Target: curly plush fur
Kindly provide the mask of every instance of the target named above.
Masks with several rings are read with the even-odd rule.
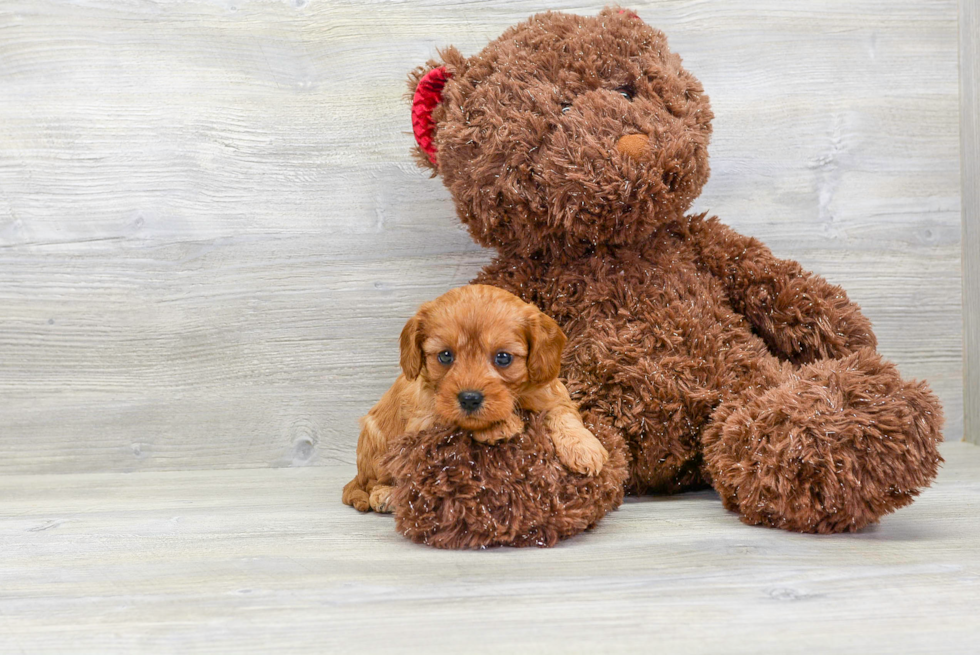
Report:
[[[390,496],[398,530],[413,541],[441,548],[483,548],[491,546],[554,546],[557,542],[594,526],[607,512],[621,504],[627,472],[624,444],[620,435],[609,427],[586,423],[611,455],[597,477],[570,472],[559,460],[541,414],[522,413],[526,428],[518,437],[498,444],[482,444],[458,429],[433,429],[420,433],[403,435],[394,441],[383,463],[397,481]]]
[[[435,163],[419,151],[417,161],[441,175],[472,238],[499,253],[475,281],[507,289],[555,318],[568,338],[561,369],[586,421],[614,426],[629,446],[629,492],[674,492],[712,484],[745,522],[807,532],[855,531],[908,502],[937,475],[942,418],[941,405],[925,384],[902,381],[894,367],[879,358],[871,325],[842,289],[786,260],[778,259],[759,241],[739,235],[713,218],[685,213],[707,180],[711,109],[700,84],[668,49],[665,36],[627,11],[609,7],[593,18],[546,12],[508,30],[477,55],[467,58],[451,47],[412,75],[412,88],[428,69],[444,65],[448,77],[441,102],[432,111]]]

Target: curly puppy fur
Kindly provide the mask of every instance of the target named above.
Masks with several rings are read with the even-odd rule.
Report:
[[[613,425],[629,445],[629,492],[668,492],[713,485],[745,522],[807,532],[853,531],[910,502],[938,473],[941,405],[925,384],[903,381],[894,367],[879,358],[871,325],[843,290],[709,217],[686,214],[707,179],[712,112],[701,85],[668,48],[665,36],[628,11],[609,7],[593,18],[546,12],[508,30],[478,54],[468,58],[452,47],[411,75],[412,89],[432,67],[446,67],[442,100],[431,112],[434,163],[420,150],[416,160],[441,175],[472,238],[499,253],[475,281],[508,289],[556,319],[568,337],[562,370],[587,422]]]
[[[493,286],[472,285],[452,290],[425,305],[407,323],[400,337],[400,362],[403,373],[363,420],[357,448],[357,476],[343,489],[343,501],[361,511],[392,511],[392,485],[399,481],[380,463],[395,438],[404,434],[415,435],[421,432],[460,429],[473,443],[492,444],[518,436],[525,428],[519,410],[541,413],[540,421],[546,428],[555,465],[589,477],[599,474],[609,454],[583,423],[562,382],[557,379],[565,337],[553,319],[508,292]]]
[[[521,413],[527,427],[513,440],[491,446],[480,443],[459,429],[434,429],[414,434],[407,434],[394,441],[383,463],[398,481],[391,495],[397,530],[414,541],[440,548],[483,548],[493,546],[549,546],[594,526],[605,514],[622,502],[627,471],[625,444],[616,430],[595,424],[588,425],[611,456],[597,477],[572,473],[560,463],[542,413]]]

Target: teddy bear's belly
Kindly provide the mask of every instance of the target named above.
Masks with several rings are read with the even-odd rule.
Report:
[[[703,484],[700,449],[700,433],[718,404],[761,382],[762,369],[774,361],[763,341],[752,332],[745,319],[732,310],[718,281],[699,272],[692,264],[679,266],[675,260],[670,268],[656,268],[639,287],[634,279],[611,285],[608,278],[588,287],[578,318],[569,316],[562,326],[569,338],[563,362],[563,373],[583,412],[593,412],[616,425],[630,446],[632,457],[631,484],[634,491],[673,491]]]

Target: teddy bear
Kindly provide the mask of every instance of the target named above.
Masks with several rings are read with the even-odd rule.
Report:
[[[630,494],[678,492],[712,486],[726,507],[747,523],[810,533],[853,532],[908,504],[934,479],[940,463],[942,408],[925,382],[903,380],[895,366],[878,355],[872,325],[843,290],[709,216],[689,211],[709,176],[708,149],[713,114],[702,85],[668,48],[666,36],[626,8],[608,7],[592,17],[547,11],[512,27],[473,57],[449,47],[410,75],[416,161],[443,179],[460,219],[476,242],[497,252],[474,281],[502,287],[554,317],[569,339],[562,359],[562,376],[585,421],[613,427],[624,440],[629,467],[625,485]]]

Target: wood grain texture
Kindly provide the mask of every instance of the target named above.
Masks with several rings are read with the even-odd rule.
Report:
[[[391,516],[361,515],[339,502],[340,490],[354,468],[332,466],[291,469],[8,476],[0,477],[0,651],[7,653],[262,653],[582,653],[830,653],[976,653],[980,648],[980,622],[975,620],[980,593],[980,447],[950,442],[942,447],[948,462],[935,485],[915,503],[856,535],[804,535],[742,525],[710,491],[628,503],[604,519],[597,529],[547,550],[440,551],[413,544],[395,533]]]
[[[284,466],[353,461],[357,420],[397,374],[397,333],[418,304],[470,279],[489,258],[460,229],[445,189],[411,164],[405,73],[451,42],[467,54],[541,7],[540,2],[238,2],[132,2],[8,0],[0,6],[0,473]],[[953,0],[716,1],[674,0],[632,4],[645,20],[663,29],[712,97],[716,116],[711,179],[697,205],[846,288],[874,322],[882,349],[910,377],[928,379],[946,404],[948,440],[963,437],[963,380],[957,3]],[[593,14],[602,4],[562,0],[550,7]]]
[[[980,444],[980,7],[976,1],[960,0],[960,74],[961,96],[960,109],[963,243],[964,378],[964,411],[965,437],[975,443]]]

